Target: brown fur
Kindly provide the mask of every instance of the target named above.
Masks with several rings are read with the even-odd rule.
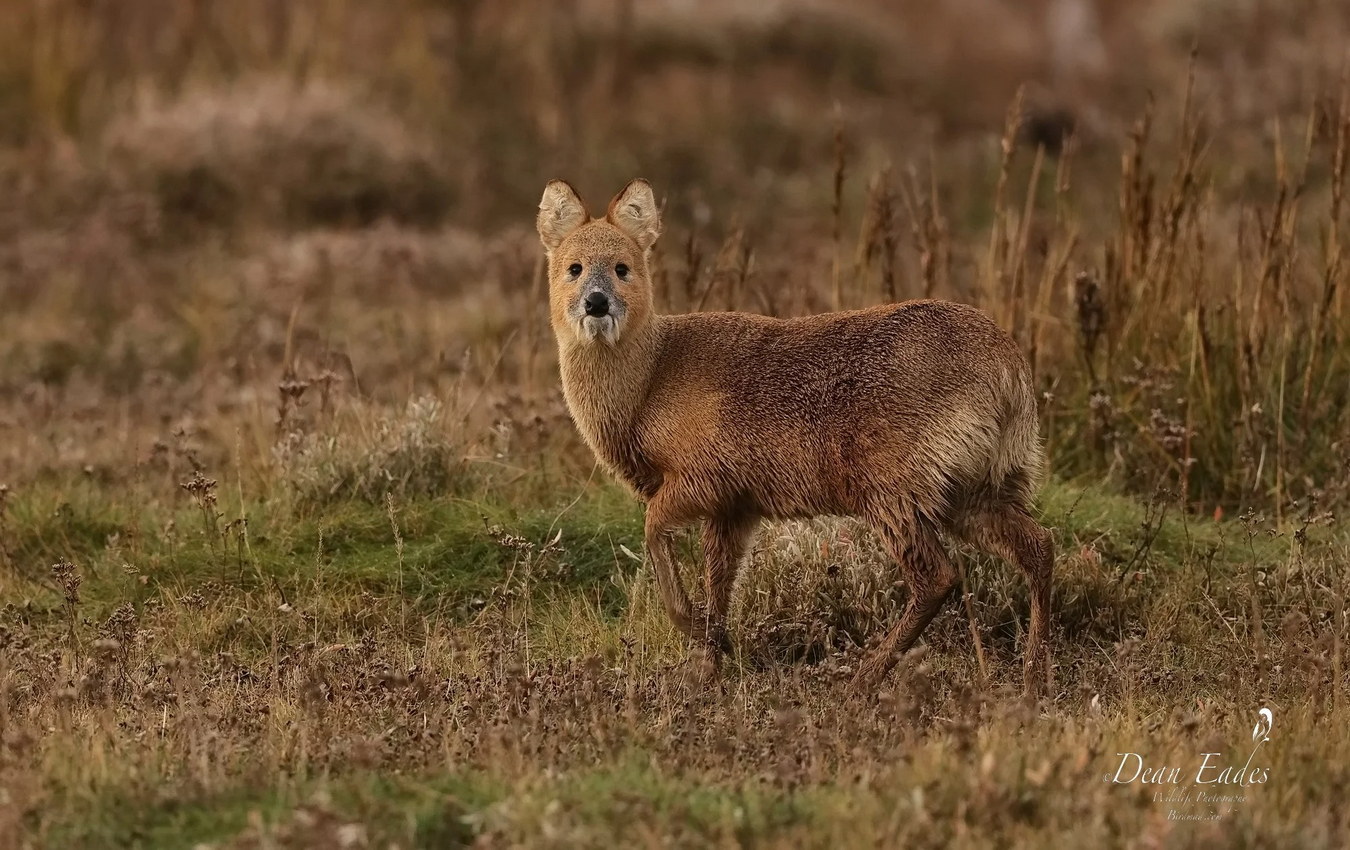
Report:
[[[918,637],[958,581],[939,535],[947,532],[1017,564],[1031,583],[1032,616],[1024,653],[1027,687],[1034,690],[1049,683],[1048,621],[1053,552],[1051,535],[1030,516],[1030,497],[1043,463],[1029,366],[1010,336],[973,306],[925,300],[788,320],[738,313],[659,315],[652,311],[648,258],[661,226],[655,201],[646,181],[634,181],[610,203],[605,219],[591,219],[571,186],[554,180],[541,199],[538,228],[548,254],[552,324],[557,335],[564,395],[580,432],[602,463],[647,503],[646,544],[666,609],[677,627],[713,647],[724,647],[726,614],[737,568],[759,520],[848,514],[869,522],[904,571],[912,594],[900,622],[865,663],[855,683],[875,682]],[[673,533],[702,520],[708,610],[696,619],[676,568]],[[586,319],[582,300],[590,290],[607,293],[619,320]]]

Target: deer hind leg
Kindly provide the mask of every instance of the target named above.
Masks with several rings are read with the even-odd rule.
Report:
[[[910,590],[910,597],[900,620],[863,662],[853,680],[854,688],[870,687],[878,683],[895,665],[899,656],[912,646],[935,616],[958,581],[958,576],[949,559],[936,528],[925,519],[916,518],[910,522],[902,523],[889,519],[873,523],[889,553],[902,569]]]
[[[693,635],[703,640],[708,657],[715,667],[722,653],[730,653],[730,644],[726,631],[726,622],[732,591],[739,566],[750,539],[758,523],[758,519],[752,516],[729,514],[708,519],[702,537],[705,567],[706,611],[693,625]]]
[[[1047,695],[1051,682],[1049,624],[1054,556],[1054,543],[1051,533],[1033,519],[1024,507],[1014,504],[1006,505],[985,509],[967,519],[964,524],[964,536],[984,551],[1017,565],[1027,577],[1031,604],[1030,620],[1024,650],[1024,685],[1029,696]]]

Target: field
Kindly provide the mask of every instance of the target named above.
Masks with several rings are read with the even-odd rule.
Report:
[[[1320,0],[1280,3],[963,0],[946,4],[443,0],[236,2],[0,3],[0,848],[707,847],[1341,847],[1350,845],[1350,525],[1350,302],[1344,193],[1350,152],[1350,4]],[[660,310],[738,310],[790,316],[925,296],[977,303],[1018,337],[1036,372],[1050,471],[1037,510],[1057,538],[1052,698],[1022,698],[1020,652],[1029,599],[1017,570],[961,549],[962,592],[873,694],[845,688],[868,643],[897,618],[908,591],[870,534],[844,518],[767,525],[759,534],[732,603],[733,654],[717,684],[695,686],[642,558],[642,506],[598,468],[563,406],[534,214],[546,180],[566,176],[596,205],[637,175],[650,178],[665,209],[654,274]],[[698,589],[692,536],[684,579]]]

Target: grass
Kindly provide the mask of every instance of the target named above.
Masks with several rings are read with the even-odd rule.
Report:
[[[81,595],[99,616],[119,605],[129,584],[122,567],[134,564],[147,587],[162,594],[185,593],[204,582],[246,593],[273,590],[289,596],[312,588],[336,596],[370,594],[401,597],[420,612],[463,608],[529,568],[543,590],[599,594],[612,614],[619,600],[615,576],[631,578],[638,566],[622,549],[637,553],[642,549],[641,506],[615,483],[588,486],[575,500],[548,508],[522,507],[500,498],[460,499],[420,498],[410,502],[378,505],[352,500],[295,508],[293,513],[265,503],[244,504],[245,531],[220,531],[220,523],[207,523],[194,505],[154,506],[132,514],[121,501],[92,489],[35,489],[9,500],[8,520],[18,531],[8,545],[15,563],[78,562],[86,573]],[[1228,573],[1249,561],[1279,561],[1288,545],[1268,533],[1248,533],[1241,525],[1167,514],[1162,506],[1145,506],[1126,496],[1055,483],[1041,494],[1043,521],[1057,530],[1060,550],[1092,552],[1104,565],[1124,569],[1165,569],[1202,560]],[[15,584],[47,597],[55,609],[57,589],[36,573]],[[145,531],[169,528],[169,535]]]
[[[79,562],[87,572],[81,595],[98,616],[119,605],[128,586],[123,567],[133,563],[144,584],[161,594],[185,593],[206,582],[215,587],[227,579],[230,590],[248,594],[271,590],[288,596],[314,590],[335,596],[373,594],[381,597],[400,596],[417,612],[467,610],[528,564],[542,586],[603,593],[615,571],[631,573],[637,566],[615,548],[620,543],[635,551],[641,547],[641,508],[610,485],[571,505],[523,509],[508,502],[426,498],[383,506],[360,501],[343,501],[276,516],[275,506],[260,503],[243,505],[244,524],[223,532],[220,523],[206,523],[196,506],[159,506],[129,515],[122,504],[89,491],[74,501],[65,501],[66,488],[30,491],[9,503],[9,519],[20,531],[8,546],[15,563]],[[35,573],[16,585],[37,591],[46,577]],[[615,602],[612,586],[606,600],[612,609]],[[559,543],[546,549],[554,535]]]
[[[847,524],[766,529],[740,590],[738,652],[720,689],[687,693],[680,672],[681,653],[650,588],[622,547],[637,551],[639,511],[611,486],[591,487],[560,509],[521,511],[499,492],[474,500],[418,499],[389,510],[362,501],[249,509],[251,542],[242,557],[213,539],[190,504],[169,512],[181,531],[172,547],[153,537],[82,560],[75,605],[57,581],[20,582],[5,613],[7,717],[52,725],[52,736],[6,738],[12,753],[34,753],[45,785],[24,806],[23,832],[51,846],[327,846],[349,840],[353,846],[582,845],[643,840],[679,845],[822,845],[847,824],[863,843],[1106,840],[1122,831],[1177,840],[1316,841],[1316,823],[1335,828],[1304,783],[1345,779],[1313,738],[1338,751],[1344,736],[1325,737],[1339,698],[1308,652],[1319,640],[1313,620],[1334,623],[1335,566],[1350,548],[1350,538],[1315,527],[1301,543],[1238,522],[1159,514],[1128,497],[1056,482],[1042,494],[1042,512],[1059,539],[1057,699],[1046,715],[1010,700],[1026,592],[1005,566],[967,560],[973,618],[994,675],[987,681],[971,654],[970,622],[954,604],[928,634],[931,652],[870,701],[840,702],[836,697],[860,648],[836,640],[820,663],[764,664],[750,650],[773,642],[793,615],[871,617],[869,632],[882,630],[897,611],[877,608],[863,581],[835,588],[836,599],[813,598],[806,587],[785,610],[756,612],[751,597],[768,581],[785,541],[849,539]],[[1102,783],[1116,752],[1154,748],[1147,758],[1193,762],[1197,750],[1239,754],[1257,702],[1277,706],[1280,736],[1270,749],[1272,781],[1207,829],[1158,824],[1158,807],[1136,787]],[[110,503],[85,502],[80,527],[158,526],[164,515],[124,516]],[[1296,830],[1276,817],[1293,796],[1317,818]],[[845,569],[885,569],[867,549],[841,550]],[[32,495],[9,505],[22,518],[43,500]],[[974,766],[953,772],[953,757]]]
[[[143,801],[115,797],[96,803],[95,831],[58,830],[52,838],[65,846],[175,847],[230,838],[241,834],[282,835],[281,841],[313,845],[359,835],[367,842],[394,842],[410,846],[468,847],[482,831],[552,833],[552,843],[586,844],[623,838],[613,827],[639,812],[670,828],[679,828],[684,843],[741,843],[758,835],[806,830],[813,824],[816,808],[829,802],[830,791],[802,796],[759,787],[709,786],[685,778],[666,776],[634,754],[602,769],[568,771],[554,778],[513,785],[494,779],[488,771],[406,778],[363,774],[298,783],[287,791],[262,795],[243,788],[191,803],[173,802],[143,810]],[[131,805],[139,809],[135,818],[127,820]],[[359,822],[360,830],[342,829]]]
[[[419,846],[468,847],[473,838],[471,810],[494,803],[504,792],[482,776],[441,776],[431,780],[365,774],[290,784],[285,790],[265,791],[244,787],[196,801],[169,800],[146,808],[145,801],[111,794],[93,804],[96,816],[53,835],[53,842],[72,847],[180,847],[220,840],[251,832],[261,837],[279,826],[296,834],[290,838],[312,843],[350,840],[364,832],[367,840],[382,837]],[[366,826],[362,832],[342,829],[353,814]]]

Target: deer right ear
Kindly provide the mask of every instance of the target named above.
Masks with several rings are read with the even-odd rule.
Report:
[[[630,182],[610,203],[606,218],[630,236],[644,252],[649,251],[661,233],[660,212],[650,185],[645,179],[638,178]]]
[[[568,235],[588,219],[588,214],[582,200],[570,184],[562,180],[552,180],[546,185],[539,207],[537,219],[537,228],[542,242],[546,250],[551,253]]]

